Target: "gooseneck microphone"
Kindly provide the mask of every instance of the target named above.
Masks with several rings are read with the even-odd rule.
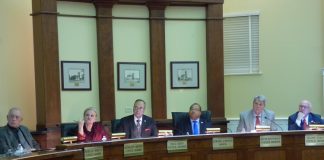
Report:
[[[272,123],[279,127],[281,130],[282,131],[283,131],[282,127],[273,120],[272,120],[267,117],[263,117],[268,120]]]

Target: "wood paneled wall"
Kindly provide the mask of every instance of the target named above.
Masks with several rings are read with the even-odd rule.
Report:
[[[207,47],[207,101],[208,109],[213,113],[212,117],[223,121],[227,119],[224,116],[224,98],[223,53],[223,11],[222,7],[224,0],[64,0],[68,1],[93,3],[96,8],[98,53],[99,87],[101,118],[102,121],[109,121],[115,118],[115,96],[113,47],[112,8],[114,4],[126,4],[147,5],[150,13],[150,39],[151,79],[152,93],[151,97],[152,103],[152,114],[154,119],[167,119],[166,79],[159,77],[166,74],[165,68],[166,64],[165,59],[165,8],[170,5],[191,6],[205,6],[207,15],[206,20],[206,24],[207,30],[206,35]],[[56,0],[32,0],[33,12],[34,44],[36,88],[37,130],[53,131],[48,138],[59,137],[59,125],[61,121],[60,89],[59,70],[58,36],[57,17],[58,16]],[[54,138],[53,142],[49,142],[45,147],[53,147],[53,145],[60,142]]]

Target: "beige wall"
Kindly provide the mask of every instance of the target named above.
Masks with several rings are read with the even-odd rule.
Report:
[[[0,76],[0,126],[5,125],[6,123],[6,116],[10,107],[15,106],[20,107],[24,115],[23,123],[32,129],[36,128],[35,123],[36,125],[35,88],[33,46],[33,39],[32,18],[29,14],[31,13],[31,0],[1,0],[0,3]]]
[[[278,117],[286,117],[297,109],[298,101],[304,98],[312,100],[315,112],[324,114],[323,104],[321,68],[324,68],[324,11],[324,2],[320,0],[309,2],[299,0],[267,1],[249,0],[245,1],[233,0],[226,0],[224,6],[224,14],[260,11],[260,62],[262,74],[246,76],[225,76],[225,115],[229,118],[237,118],[239,112],[251,107],[253,95],[263,94],[268,97],[268,107],[276,112]],[[3,0],[0,3],[0,75],[0,124],[4,125],[6,121],[6,114],[10,106],[21,106],[25,115],[24,124],[35,130],[36,120],[34,73],[33,58],[33,42],[31,8],[31,1]],[[205,63],[205,51],[204,24],[200,22],[185,22],[189,25],[180,22],[166,22],[166,40],[167,62],[166,66],[167,76],[168,116],[170,119],[170,112],[186,110],[188,105],[192,103],[186,99],[199,102],[206,108]],[[90,19],[66,18],[59,17],[60,60],[90,60],[92,64],[93,90],[80,92],[62,92],[62,121],[70,121],[80,118],[83,108],[91,105],[99,107],[97,70],[95,21]],[[114,20],[114,26],[121,27],[114,30],[114,51],[119,53],[115,57],[115,62],[120,61],[143,61],[149,64],[148,22],[144,21],[130,21]],[[199,60],[201,69],[200,90],[170,90],[169,77],[169,61],[175,60]],[[117,118],[128,113],[134,99],[139,98],[146,99],[150,105],[149,67],[147,73],[147,91],[126,92],[116,91]],[[203,12],[199,8],[187,13],[186,8],[167,7],[166,16],[175,17],[185,15],[203,17]],[[94,15],[94,8],[90,5],[80,5],[73,9],[67,4],[59,7],[60,11]],[[199,43],[194,45],[195,41],[191,39],[182,43],[177,47],[172,42],[176,43],[175,37],[180,41],[186,39],[186,33],[191,33],[198,27],[198,31],[193,33],[196,38],[200,39]],[[123,32],[130,33],[129,29],[125,28],[128,24],[133,26],[139,39],[128,39],[123,36]],[[139,16],[147,16],[147,9],[136,6],[131,6]],[[113,11],[115,15],[121,15],[127,7],[116,6]],[[172,34],[172,29],[182,29],[177,38]],[[182,53],[188,51],[185,57],[173,53]],[[134,51],[141,56],[130,56]],[[127,47],[121,45],[121,42],[125,42]],[[152,114],[149,108],[147,115]],[[131,44],[136,41],[136,46]]]
[[[238,117],[238,113],[251,107],[253,95],[263,94],[268,97],[267,107],[275,111],[278,117],[286,117],[297,110],[297,105],[301,99],[309,99],[313,104],[314,112],[324,114],[322,99],[322,85],[321,68],[323,68],[324,53],[323,46],[324,43],[323,38],[324,33],[323,26],[323,18],[324,20],[322,0],[305,1],[299,0],[279,0],[269,1],[249,0],[245,1],[235,0],[226,0],[224,6],[224,14],[256,11],[260,11],[260,64],[262,74],[258,75],[242,76],[225,76],[225,93],[226,117],[231,118]]]

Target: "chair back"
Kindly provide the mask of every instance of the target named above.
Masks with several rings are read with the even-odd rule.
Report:
[[[177,125],[183,125],[178,123],[181,122],[182,120],[182,119],[186,118],[186,117],[188,114],[188,112],[173,112],[171,113],[172,115],[172,122],[173,128],[177,128]],[[201,116],[201,118],[206,119],[206,120],[208,124],[211,124],[211,112],[209,111],[202,111],[201,114],[200,118]]]
[[[61,137],[64,137],[77,136],[78,126],[78,124],[76,123],[63,123],[60,125],[61,129]]]
[[[114,119],[112,120],[111,121],[111,132],[114,133],[119,133],[118,128],[119,130],[120,123],[120,119]]]

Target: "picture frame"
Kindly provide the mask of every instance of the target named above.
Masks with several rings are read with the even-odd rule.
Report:
[[[199,62],[197,61],[172,61],[174,62],[170,62],[171,76],[171,89],[190,89],[199,88]]]
[[[117,62],[118,80],[117,79],[118,85],[118,90],[146,90],[146,63],[138,62]]]
[[[61,61],[61,84],[62,90],[91,90],[91,62],[89,61]]]

